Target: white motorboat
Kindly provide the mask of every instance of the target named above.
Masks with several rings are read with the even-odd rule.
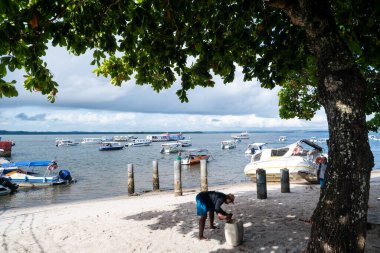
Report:
[[[168,153],[166,154],[173,153],[177,153],[181,151],[182,151],[182,147],[181,143],[164,143],[162,144],[161,145],[161,151],[159,152],[164,153]]]
[[[224,140],[226,141],[222,141],[221,144],[221,148],[224,149],[232,149],[236,148],[236,141],[232,140]]]
[[[57,138],[55,143],[57,147],[62,146],[75,146],[79,145],[79,142],[76,142],[73,140],[68,139],[64,138]]]
[[[164,133],[160,135],[150,135],[146,136],[146,139],[151,140],[153,142],[157,142],[174,141],[183,140],[186,138],[181,134],[183,133],[172,134],[166,133]]]
[[[250,136],[246,130],[245,132],[243,132],[237,135],[232,135],[231,137],[234,139],[249,139],[250,137]]]
[[[132,142],[127,143],[125,146],[134,147],[148,146],[152,144],[153,143],[149,140],[145,139],[133,139]]]
[[[267,144],[265,143],[251,143],[253,144],[249,144],[245,152],[245,154],[250,155],[255,154],[257,151],[262,150],[262,147]]]
[[[188,147],[192,146],[192,144],[191,139],[186,139],[184,140],[178,140],[177,142],[181,144],[182,147]]]
[[[275,148],[267,148],[257,151],[257,153],[252,156],[250,163],[245,166],[244,173],[250,177],[255,177],[257,169],[263,169],[266,171],[266,175],[273,178],[279,178],[282,169],[288,169],[292,180],[300,178],[298,174],[299,171],[308,171],[315,174],[317,169],[316,159],[323,154],[323,149],[318,145],[307,140],[301,140],[285,147]]]
[[[285,136],[280,136],[279,139],[280,142],[286,141],[287,139],[287,137]]]
[[[102,141],[102,138],[83,138],[81,142],[83,144],[98,144],[102,143],[103,139]]]

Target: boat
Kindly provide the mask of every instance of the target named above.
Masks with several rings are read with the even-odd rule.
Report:
[[[11,182],[17,184],[21,187],[39,187],[57,185],[65,184],[69,184],[76,181],[72,179],[70,170],[63,169],[59,170],[58,174],[52,174],[58,167],[57,162],[48,160],[46,161],[34,161],[16,162],[12,163],[2,164],[2,171],[0,176],[7,179]],[[44,170],[43,174],[41,170]]]
[[[11,141],[0,141],[0,157],[11,157],[12,151],[13,142]]]
[[[207,149],[189,149],[184,152],[186,152],[184,156],[181,156],[181,164],[184,165],[191,165],[195,164],[200,163],[201,160],[204,160],[209,161],[207,160],[211,157],[210,156]]]
[[[224,149],[232,149],[236,148],[236,142],[233,140],[224,140],[226,141],[222,141],[221,144],[221,148]]]
[[[243,132],[237,135],[232,135],[231,137],[234,139],[249,139],[250,137],[250,136],[246,130],[245,132]]]
[[[103,142],[102,138],[83,138],[81,142],[83,144],[99,144]]]
[[[287,137],[285,136],[280,136],[279,139],[280,142],[286,141],[287,139]]]
[[[102,136],[101,139],[102,143],[103,142],[113,141],[113,137],[106,136]]]
[[[183,140],[186,138],[181,134],[183,133],[172,134],[166,133],[164,133],[160,135],[150,135],[146,136],[146,140],[147,139],[153,142],[161,142],[174,141]]]
[[[10,181],[9,179],[4,177],[0,177],[0,186],[6,188],[5,191],[3,188],[2,191],[3,193],[7,192],[8,189],[10,191],[7,193],[11,193],[15,191],[19,188],[19,185]],[[1,196],[1,192],[0,194]]]
[[[117,142],[103,142],[101,146],[99,147],[99,151],[107,151],[120,150],[124,148],[124,146]]]
[[[129,141],[129,137],[127,136],[114,136],[113,139],[113,141],[118,142],[125,142]]]
[[[244,171],[245,174],[250,177],[256,177],[256,169],[263,169],[266,171],[267,181],[278,181],[280,177],[281,169],[288,169],[291,180],[303,178],[297,173],[300,171],[307,171],[311,173],[315,173],[318,167],[316,160],[319,157],[323,155],[321,147],[314,143],[307,140],[299,140],[299,141],[284,147],[276,148],[265,148],[256,152],[252,157],[250,163],[245,166]],[[296,155],[295,151],[299,151]]]
[[[318,141],[316,137],[312,136],[314,137],[310,137],[309,141],[315,143]]]
[[[65,138],[57,138],[55,142],[57,147],[64,146],[75,146],[79,145],[79,142],[76,142],[73,140]]]
[[[181,144],[182,147],[188,147],[192,146],[192,144],[191,139],[186,139],[184,140],[178,140],[177,142]]]
[[[161,144],[161,151],[159,152],[168,154],[171,153],[177,153],[181,151],[182,151],[182,147],[181,143],[165,143]]]
[[[57,140],[55,143],[56,146],[59,147],[77,146],[79,145],[79,142],[76,142],[72,140],[67,139],[63,139],[61,140]]]
[[[152,142],[150,140],[144,139],[133,139],[132,142],[127,143],[125,146],[134,147],[148,146],[151,145]]]
[[[251,143],[253,144],[249,144],[245,152],[245,154],[250,155],[255,154],[257,150],[262,150],[262,147],[268,143]]]

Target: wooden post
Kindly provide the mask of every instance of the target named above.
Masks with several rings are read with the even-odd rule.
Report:
[[[207,160],[201,160],[200,164],[201,180],[201,191],[203,192],[208,191],[208,187],[207,172]]]
[[[181,159],[177,157],[177,158],[174,162],[174,195],[177,196],[182,196],[182,190],[181,173]]]
[[[133,164],[128,164],[128,195],[133,195],[135,193],[134,184],[134,179]]]
[[[159,161],[155,160],[153,162],[153,191],[159,191],[159,179],[158,166],[158,162]]]
[[[290,193],[289,176],[289,170],[287,169],[281,169],[281,193]]]
[[[266,171],[263,169],[257,169],[256,172],[257,190],[257,198],[260,199],[265,199],[267,198],[267,194],[266,177]]]

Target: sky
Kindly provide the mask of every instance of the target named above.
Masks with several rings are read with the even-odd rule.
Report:
[[[59,85],[55,104],[50,103],[47,98],[39,93],[26,91],[23,86],[23,72],[17,71],[10,73],[6,80],[17,80],[18,98],[0,98],[0,130],[15,131],[92,131],[130,132],[151,131],[230,131],[291,130],[327,130],[326,116],[323,110],[318,111],[313,120],[309,121],[297,119],[285,120],[279,118],[278,97],[278,88],[271,90],[261,88],[258,81],[244,82],[241,68],[237,68],[234,82],[226,85],[222,81],[219,77],[215,76],[216,85],[212,88],[206,88],[198,87],[188,93],[189,103],[181,103],[175,93],[179,88],[179,82],[175,83],[172,88],[157,93],[148,85],[136,85],[133,79],[123,83],[121,87],[112,86],[108,78],[98,77],[91,71],[95,68],[90,65],[91,60],[91,52],[81,56],[70,55],[65,49],[50,47],[44,59]]]

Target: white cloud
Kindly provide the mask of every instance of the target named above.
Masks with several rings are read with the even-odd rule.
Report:
[[[63,108],[58,109],[56,108],[48,109],[36,107],[17,107],[4,111],[0,116],[0,129],[9,130],[44,131],[112,131],[116,132],[127,131],[194,131],[253,130],[263,130],[270,129],[274,130],[291,129],[326,129],[326,122],[320,118],[316,121],[307,122],[303,120],[291,119],[293,120],[282,120],[278,118],[268,118],[258,117],[252,114],[248,115],[199,115],[177,114],[156,114],[123,112],[86,110],[83,109],[75,110]],[[37,117],[39,112],[43,112],[44,117]],[[21,113],[24,117],[17,117]]]
[[[302,128],[325,129],[327,125],[324,113],[320,111],[312,123],[301,120],[282,120],[278,118],[278,88],[271,90],[263,89],[257,81],[244,82],[241,68],[237,68],[235,79],[233,83],[225,85],[219,77],[215,77],[216,85],[212,88],[197,88],[188,92],[190,103],[181,103],[175,93],[180,86],[178,81],[170,88],[157,93],[148,85],[140,86],[135,84],[133,80],[123,83],[122,87],[115,87],[110,84],[108,78],[98,77],[91,70],[95,67],[89,65],[92,53],[77,57],[70,55],[62,48],[50,48],[46,58],[48,65],[60,86],[56,102],[52,104],[48,102],[46,97],[38,93],[30,93],[21,86],[22,75],[20,71],[11,74],[8,79],[16,78],[19,82],[18,86],[19,96],[15,98],[6,98],[0,99],[0,129],[11,130],[72,131],[158,131],[233,130],[265,128],[282,129]],[[45,115],[46,122],[38,121],[38,115]],[[13,117],[19,114],[23,116],[19,118]]]

